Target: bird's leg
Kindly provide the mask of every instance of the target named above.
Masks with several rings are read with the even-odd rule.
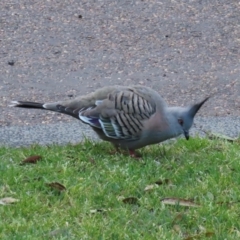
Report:
[[[125,152],[126,154],[126,150],[128,150],[127,151],[131,157],[136,158],[134,159],[139,159],[143,156],[142,155],[134,150],[134,149],[125,149],[124,153]],[[110,153],[112,155],[114,155],[118,153],[118,154],[123,153],[120,148],[119,145],[113,144],[113,145],[115,148],[115,150],[111,150]]]
[[[129,149],[129,152],[130,156],[136,159],[139,159],[143,156],[141,154],[137,152],[133,149]]]

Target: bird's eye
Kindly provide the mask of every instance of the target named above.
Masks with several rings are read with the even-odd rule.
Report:
[[[182,127],[184,122],[183,121],[183,119],[178,119],[178,122]]]

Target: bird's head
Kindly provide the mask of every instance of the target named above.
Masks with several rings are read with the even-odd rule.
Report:
[[[177,122],[177,129],[179,129],[182,134],[184,134],[185,137],[188,141],[189,137],[189,130],[192,126],[194,119],[194,118],[196,114],[202,106],[209,98],[209,96],[202,101],[191,106],[185,107],[180,107],[174,108],[174,111],[175,119]]]

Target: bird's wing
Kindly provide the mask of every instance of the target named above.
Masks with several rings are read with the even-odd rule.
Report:
[[[79,118],[84,122],[92,126],[92,127],[101,128],[106,136],[110,138],[119,139],[123,139],[134,140],[139,138],[144,127],[144,122],[151,118],[151,117],[156,111],[156,106],[155,102],[152,97],[150,89],[142,87],[131,87],[129,88],[124,88],[115,90],[108,94],[107,98],[102,100],[96,100],[95,105],[87,108],[79,109]]]

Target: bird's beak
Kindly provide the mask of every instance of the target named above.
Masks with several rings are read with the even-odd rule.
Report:
[[[189,141],[189,136],[190,138],[189,133],[189,131],[185,130],[184,130],[184,135],[187,141],[188,139]]]

